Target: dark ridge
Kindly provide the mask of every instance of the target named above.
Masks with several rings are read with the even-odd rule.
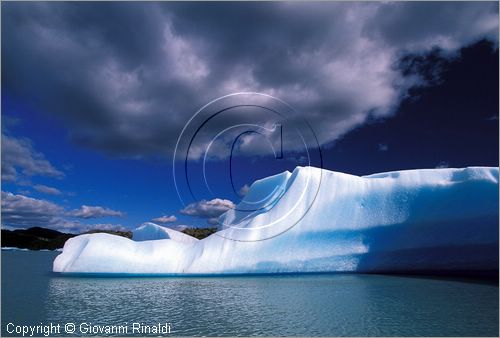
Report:
[[[187,228],[181,231],[185,234],[196,238],[201,240],[207,237],[216,232],[217,232],[217,228],[216,227],[213,227],[209,228]]]
[[[22,249],[37,250],[54,250],[62,248],[67,240],[78,235],[74,234],[65,233],[54,230],[38,227],[33,227],[28,229],[21,229],[12,231],[4,229],[1,230],[1,247],[13,247]],[[82,234],[99,233],[106,233],[131,238],[133,233],[129,231],[97,230],[92,230]]]
[[[12,232],[19,234],[26,235],[30,235],[48,239],[52,239],[56,238],[62,234],[61,232],[55,230],[39,227],[31,227],[33,228],[15,230]]]

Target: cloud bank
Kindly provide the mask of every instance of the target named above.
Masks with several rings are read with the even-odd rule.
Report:
[[[19,138],[7,135],[1,134],[1,143],[2,149],[1,154],[2,166],[1,164],[2,176],[2,180],[11,182],[16,181],[19,179],[28,179],[33,176],[45,176],[58,178],[62,178],[66,175],[61,171],[57,169],[45,158],[43,154],[35,150],[30,140],[26,138]]]
[[[115,229],[124,229],[123,225],[106,223],[102,224],[86,224],[77,220],[71,219],[71,216],[84,219],[108,216],[123,216],[122,212],[116,211],[101,207],[93,207],[83,206],[79,209],[68,212],[62,206],[46,200],[33,198],[18,194],[1,191],[2,227],[12,229],[19,228],[23,229],[37,226],[72,232],[77,232],[87,231],[93,229],[102,229],[106,230]]]
[[[61,195],[62,193],[59,189],[52,187],[51,187],[44,185],[43,185],[38,184],[33,186],[33,189],[41,193],[43,193],[51,195]]]
[[[200,218],[206,218],[208,224],[214,225],[219,224],[217,220],[219,216],[225,212],[230,209],[234,209],[235,205],[232,201],[225,199],[216,198],[211,200],[202,200],[198,202],[194,202],[189,204],[184,208],[180,212],[181,214]]]
[[[5,94],[31,99],[42,110],[57,117],[68,127],[68,135],[74,142],[114,156],[170,155],[182,127],[198,108],[217,97],[233,92],[254,91],[270,94],[288,102],[310,122],[321,144],[329,144],[370,118],[390,116],[411,87],[426,85],[426,79],[417,73],[405,72],[400,63],[402,56],[425,54],[436,48],[445,56],[453,57],[460,48],[486,38],[498,45],[498,4],[494,2],[404,2],[392,3],[370,2],[345,3],[341,2],[185,3],[67,3],[61,2],[15,3],[2,5],[2,83]],[[62,174],[41,157],[31,156],[32,160],[4,167],[5,179],[15,179],[18,168],[29,175],[39,172],[56,176]],[[7,137],[7,157],[15,151],[36,155],[27,143],[15,143]]]
[[[154,222],[165,223],[170,223],[175,222],[177,221],[177,217],[175,215],[167,216],[166,215],[164,216],[158,217],[153,219]]]
[[[82,205],[79,209],[75,209],[67,214],[70,216],[87,219],[91,218],[110,217],[123,217],[124,213],[120,211],[116,211],[111,209],[99,206],[92,206]]]

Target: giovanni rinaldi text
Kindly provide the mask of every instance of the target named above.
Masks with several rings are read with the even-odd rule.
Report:
[[[136,322],[132,323],[126,323],[115,325],[104,325],[84,322],[79,324],[72,323],[58,324],[51,323],[45,324],[41,323],[36,325],[17,325],[13,323],[6,323],[6,331],[10,334],[16,334],[25,337],[45,336],[65,334],[90,334],[94,335],[111,334],[119,334],[123,335],[130,334],[136,334],[143,335],[152,334],[163,335],[171,333],[171,324],[166,322],[150,325]]]

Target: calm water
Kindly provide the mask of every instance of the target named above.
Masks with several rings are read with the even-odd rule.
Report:
[[[498,284],[485,283],[457,280],[369,275],[315,275],[207,278],[64,278],[53,275],[50,271],[55,252],[10,252],[2,251],[2,335],[9,335],[5,325],[10,322],[29,325],[72,322],[78,325],[83,322],[104,325],[121,325],[125,323],[140,322],[149,325],[168,322],[171,326],[171,335],[266,335],[321,335],[338,336],[396,335],[409,336],[419,335],[434,336],[493,336],[499,333],[499,301]]]

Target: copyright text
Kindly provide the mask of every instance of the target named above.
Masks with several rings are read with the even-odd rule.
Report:
[[[84,322],[79,324],[73,323],[57,324],[51,323],[45,324],[41,323],[37,325],[17,325],[13,323],[6,324],[6,331],[10,334],[26,337],[46,336],[71,334],[80,335],[92,335],[115,334],[125,335],[130,334],[135,334],[144,335],[148,334],[165,335],[170,334],[171,330],[171,323],[159,323],[152,325],[137,322],[131,323],[124,323],[116,325],[103,325]]]

